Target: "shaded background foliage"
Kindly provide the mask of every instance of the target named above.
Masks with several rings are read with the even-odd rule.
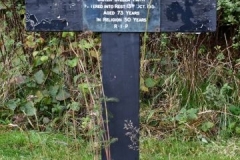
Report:
[[[213,33],[190,34],[174,33],[151,33],[142,35],[140,81],[141,105],[140,109],[141,135],[154,135],[160,138],[177,134],[187,139],[212,137],[216,135],[232,136],[240,134],[240,125],[239,121],[240,111],[239,97],[240,59],[239,55],[240,39],[240,2],[236,0],[218,0],[218,24],[217,31]],[[76,136],[91,137],[102,130],[98,126],[101,122],[101,103],[104,98],[102,90],[101,75],[101,59],[100,52],[101,44],[100,35],[88,32],[25,32],[25,8],[23,0],[13,1],[0,1],[0,85],[0,124],[6,124],[13,123],[23,127],[41,130],[62,131],[67,131]]]

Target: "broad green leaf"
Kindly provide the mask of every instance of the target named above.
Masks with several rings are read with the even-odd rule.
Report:
[[[31,101],[27,102],[23,107],[22,105],[21,109],[27,116],[32,116],[36,115],[36,108],[34,107],[34,103]]]
[[[240,127],[236,127],[235,130],[236,133],[239,134],[240,134]]]
[[[48,117],[44,117],[42,121],[43,121],[44,124],[46,124],[50,122],[50,119]]]
[[[58,93],[59,87],[60,86],[56,85],[54,86],[50,86],[49,88],[49,92],[52,97],[56,97],[57,93]]]
[[[53,105],[52,112],[55,113],[53,112],[57,113],[61,113],[63,110],[67,109],[67,107],[59,104],[55,104],[57,105]],[[57,120],[56,118],[55,120]]]
[[[57,67],[54,67],[51,71],[57,74],[60,74],[61,72],[59,66],[55,66]]]
[[[62,101],[67,99],[71,97],[71,95],[63,89],[62,89],[60,90],[59,91],[57,95],[56,94],[56,98],[58,101]]]
[[[73,32],[68,32],[70,37],[74,37],[75,33]]]
[[[221,89],[220,92],[220,94],[225,96],[228,95],[233,88],[226,83],[225,83]]]
[[[92,48],[94,45],[95,44],[91,41],[92,42],[89,42],[84,39],[80,41],[78,46],[79,46],[80,49],[84,49],[83,50]]]
[[[240,107],[234,106],[235,105],[231,105],[229,108],[229,110],[232,114],[236,115],[240,115]]]
[[[228,129],[229,128],[231,130],[233,130],[236,126],[237,122],[233,122],[229,123]]]
[[[181,124],[188,122],[187,121],[187,113],[186,108],[182,108],[179,112],[175,117],[175,121],[176,120]]]
[[[89,52],[91,57],[93,57],[97,59],[99,59],[99,55],[98,51],[92,50],[90,51]]]
[[[80,106],[78,102],[71,102],[73,103],[69,104],[68,108],[71,110],[76,111],[78,111],[80,108]]]
[[[43,64],[43,61],[41,61],[41,57],[40,56],[36,56],[34,59],[34,65],[35,67],[39,66]]]
[[[6,6],[1,3],[3,2],[0,2],[0,10],[6,9],[7,7]]]
[[[39,53],[39,51],[34,51],[33,54],[34,57],[38,55]]]
[[[43,98],[44,96],[42,92],[41,91],[37,91],[36,93],[36,97],[37,97],[34,102],[40,102]]]
[[[74,35],[74,32],[63,32],[62,35],[63,38],[66,38],[67,36],[72,37],[74,37],[75,33]]]
[[[187,110],[188,119],[193,120],[197,119],[199,117],[197,115],[198,109],[190,108],[192,109]]]
[[[69,67],[73,67],[72,68],[77,66],[78,62],[78,58],[75,58],[71,60],[67,60],[65,64],[69,66]]]
[[[38,45],[37,44],[35,41],[35,37],[32,35],[28,35],[30,36],[27,36],[25,44],[30,48],[34,48]]]
[[[203,123],[201,127],[202,131],[206,132],[213,127],[214,127],[214,123],[213,123],[209,121],[204,123]]]
[[[16,99],[14,100],[12,99],[8,101],[6,105],[10,110],[14,111],[17,107],[19,105],[20,99]]]
[[[68,32],[62,32],[62,37],[65,38],[68,34]]]
[[[146,87],[151,88],[155,86],[156,85],[156,81],[152,78],[147,78],[146,80],[145,78],[145,83]]]
[[[81,92],[85,93],[89,93],[89,91],[90,87],[88,83],[81,83],[83,84],[79,84],[78,87],[79,88]]]
[[[41,56],[40,59],[42,62],[46,62],[47,61],[49,57],[47,56]]]
[[[149,90],[145,85],[141,85],[140,88],[141,91],[145,92],[149,92]]]
[[[77,81],[81,75],[79,73],[78,75],[74,76],[74,83],[76,84]]]
[[[225,56],[222,52],[218,54],[216,58],[220,61],[224,60],[225,58]]]
[[[38,84],[42,84],[45,80],[45,76],[42,70],[39,70],[38,72],[34,74],[34,78],[35,80]]]

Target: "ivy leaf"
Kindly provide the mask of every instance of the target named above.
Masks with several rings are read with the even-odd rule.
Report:
[[[42,84],[45,80],[45,76],[42,70],[39,70],[38,72],[34,74],[34,78],[35,80],[38,84]]]
[[[56,98],[58,101],[63,101],[71,97],[71,95],[63,89],[62,89],[60,90],[59,91],[57,95]]]

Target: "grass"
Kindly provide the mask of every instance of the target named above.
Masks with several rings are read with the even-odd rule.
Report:
[[[157,140],[152,138],[148,138],[142,141],[141,160],[239,160],[240,154],[240,142],[237,147],[237,145],[235,141],[222,142],[212,142],[208,144],[198,141],[186,141],[178,140],[175,138],[170,138],[162,140]]]
[[[27,160],[31,159],[40,160],[72,160],[76,159],[87,160],[93,159],[93,155],[90,152],[88,145],[83,140],[79,139],[74,139],[61,134],[48,133],[32,131],[23,132],[11,130],[6,132],[4,131],[0,131],[0,160]]]
[[[75,160],[89,160],[93,159],[93,153],[90,148],[90,147],[85,141],[81,139],[77,139],[77,140],[62,134],[32,131],[26,131],[10,130],[0,129],[0,160],[23,160],[27,159],[44,160],[60,160],[64,159]],[[224,141],[218,142],[205,143],[198,141],[185,141],[174,138],[169,138],[161,140],[158,140],[154,138],[142,138],[140,142],[140,160],[187,160],[191,159],[198,160],[238,160],[240,156],[240,143],[233,139],[225,142]]]

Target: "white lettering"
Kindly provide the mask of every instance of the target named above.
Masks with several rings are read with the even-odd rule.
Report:
[[[98,5],[94,4],[90,6],[92,7],[90,8],[94,8],[92,9],[97,8],[98,8],[102,9],[103,7],[103,5]]]
[[[126,8],[134,8],[136,6],[133,4],[128,4],[127,3]]]
[[[125,17],[124,20],[124,22],[131,22],[131,18],[127,17]]]
[[[147,5],[147,8],[150,9],[154,9],[156,7],[153,5]]]
[[[123,5],[119,4],[115,4],[114,7],[114,8],[119,9],[124,9],[125,7],[124,3]]]
[[[115,12],[113,11],[105,11],[104,10],[103,15],[115,15]]]
[[[111,18],[103,17],[102,21],[105,22],[122,22],[122,18]]]
[[[133,21],[136,22],[147,22],[147,19],[145,18],[133,18]]]
[[[138,11],[126,11],[126,14],[131,16],[132,15],[140,15],[140,12]]]
[[[114,5],[104,5],[104,9],[105,8],[113,9],[114,7]]]

